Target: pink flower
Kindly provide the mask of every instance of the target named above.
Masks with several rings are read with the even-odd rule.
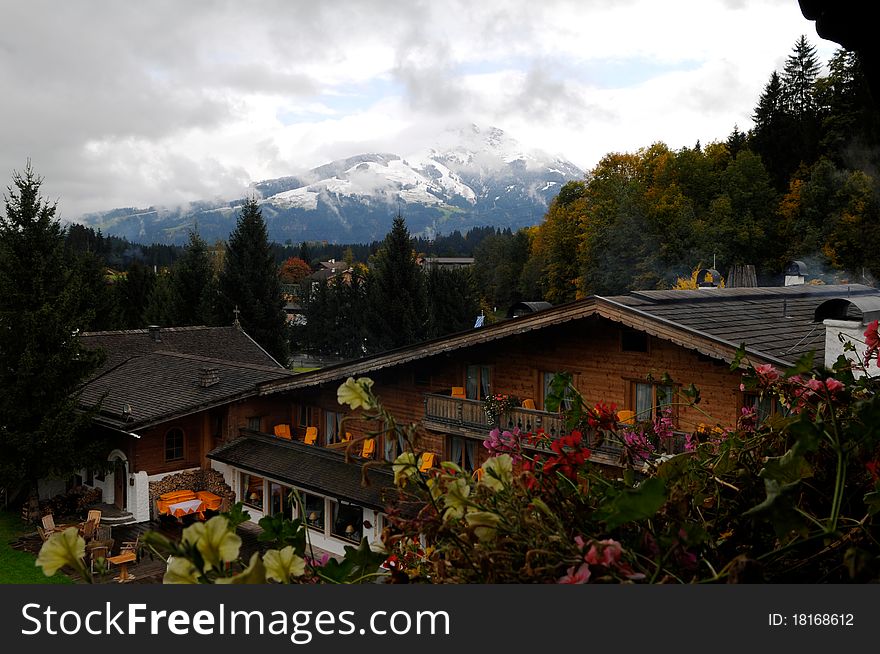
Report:
[[[754,367],[758,376],[763,383],[769,383],[775,381],[779,378],[779,371],[771,364],[761,364]]]
[[[606,539],[592,545],[590,549],[584,558],[586,562],[592,565],[602,565],[608,567],[614,566],[618,561],[622,554],[622,548],[619,542],[612,539]]]
[[[825,385],[831,394],[833,394],[845,388],[845,385],[841,382],[832,378],[830,378],[825,380]]]
[[[590,578],[590,571],[588,563],[583,563],[575,570],[574,566],[569,567],[565,576],[559,578],[557,582],[559,584],[586,584]]]

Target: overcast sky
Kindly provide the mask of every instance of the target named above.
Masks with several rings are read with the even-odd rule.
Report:
[[[816,36],[814,24],[802,18],[797,0],[487,0],[480,2],[418,1],[227,1],[59,2],[0,0],[0,179],[3,187],[29,157],[64,218],[122,206],[172,205],[193,200],[242,196],[249,182],[291,174],[338,158],[368,151],[390,151],[404,156],[427,144],[444,126],[472,123],[501,127],[524,145],[564,156],[587,171],[608,151],[632,151],[660,140],[675,148],[726,138],[735,123],[746,131],[757,96],[773,70],[780,69],[797,37],[805,33],[825,63],[837,46]]]

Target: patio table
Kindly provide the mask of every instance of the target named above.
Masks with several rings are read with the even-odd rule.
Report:
[[[185,515],[195,513],[199,513],[202,518],[203,505],[203,501],[199,499],[192,499],[190,500],[186,500],[169,505],[169,513],[173,516],[180,518]]]

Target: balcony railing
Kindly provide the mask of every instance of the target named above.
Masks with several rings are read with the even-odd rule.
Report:
[[[455,428],[460,431],[472,432],[484,438],[496,426],[490,423],[484,409],[483,401],[451,397],[447,395],[425,394],[425,422]],[[510,430],[517,427],[524,433],[535,432],[542,428],[549,436],[555,437],[564,433],[564,420],[557,414],[537,410],[514,408],[502,415],[499,427]]]

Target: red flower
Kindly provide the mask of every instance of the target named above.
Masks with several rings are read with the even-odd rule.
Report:
[[[878,320],[875,320],[869,324],[864,334],[867,350],[865,354],[865,359],[866,363],[872,358],[877,358],[878,366],[880,366],[880,356],[878,356],[878,351],[880,351],[880,335],[878,335]]]

